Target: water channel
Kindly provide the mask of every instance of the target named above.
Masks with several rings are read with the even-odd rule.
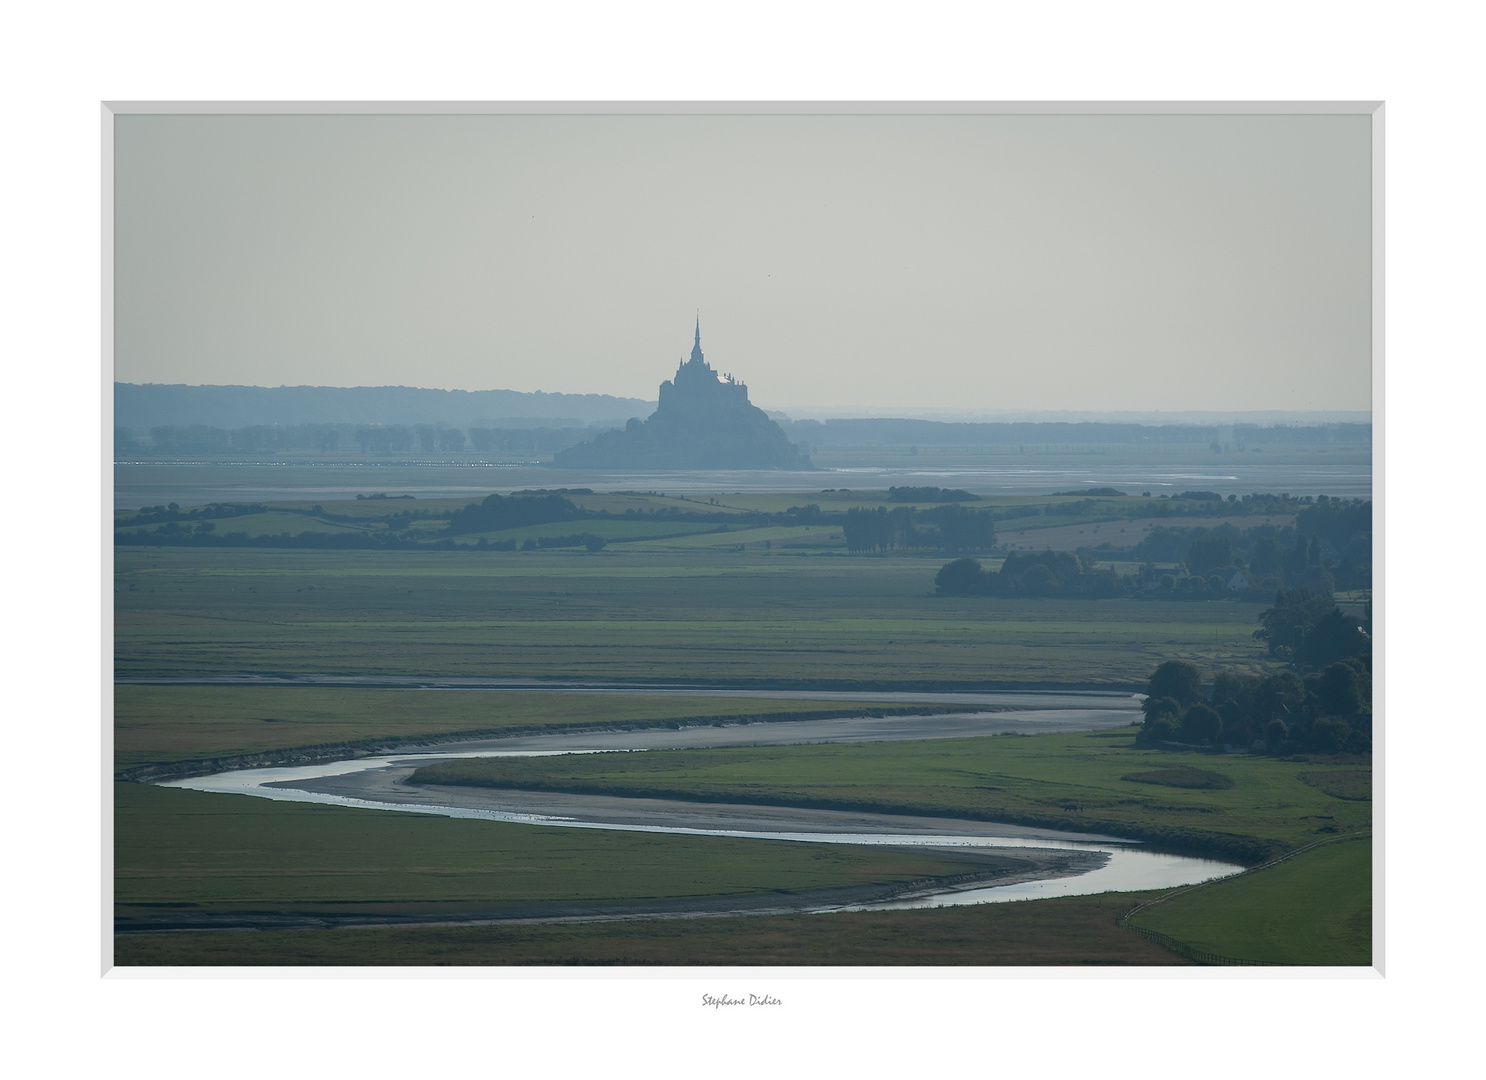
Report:
[[[295,801],[545,826],[830,844],[877,846],[966,853],[1000,850],[1077,853],[1083,857],[1044,860],[1038,876],[1023,875],[1006,884],[950,889],[852,907],[918,908],[1124,891],[1176,888],[1241,872],[1237,865],[1152,851],[1138,843],[1117,838],[968,820],[811,809],[472,788],[414,786],[404,781],[419,766],[455,758],[630,752],[690,748],[885,741],[1088,730],[1127,726],[1138,714],[1138,699],[1123,694],[1044,694],[975,694],[975,705],[1001,709],[922,716],[869,717],[529,735],[436,745],[393,754],[306,765],[238,770],[166,782],[167,786]],[[942,696],[918,693],[913,700],[936,701]],[[841,910],[842,905],[801,910]]]

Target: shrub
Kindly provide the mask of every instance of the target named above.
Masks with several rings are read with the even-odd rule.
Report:
[[[1340,719],[1328,717],[1322,717],[1313,722],[1310,729],[1309,742],[1312,749],[1321,753],[1336,753],[1342,750],[1352,732],[1348,724]]]
[[[958,559],[946,564],[935,577],[936,592],[945,595],[974,595],[984,591],[985,583],[982,567],[978,560],[968,557]]]
[[[1171,697],[1148,697],[1142,706],[1147,724],[1159,718],[1165,717],[1174,721],[1181,715],[1181,704]]]
[[[1183,741],[1198,744],[1208,744],[1216,742],[1220,738],[1223,728],[1223,722],[1221,716],[1209,706],[1202,704],[1195,704],[1188,709],[1181,719],[1180,730]]]
[[[1170,697],[1183,706],[1198,703],[1202,698],[1202,685],[1200,673],[1194,665],[1180,661],[1169,661],[1160,665],[1148,679],[1147,695],[1153,698]]]
[[[1176,721],[1172,716],[1162,715],[1146,723],[1137,736],[1136,742],[1137,746],[1151,746],[1161,742],[1173,742],[1178,740],[1179,733]]]

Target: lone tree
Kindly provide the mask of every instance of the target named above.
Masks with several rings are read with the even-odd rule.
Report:
[[[935,577],[936,591],[946,595],[974,595],[985,590],[985,579],[982,567],[978,560],[966,557],[958,559],[946,564]]]

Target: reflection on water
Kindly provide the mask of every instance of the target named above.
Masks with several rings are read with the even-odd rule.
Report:
[[[910,900],[868,905],[874,909],[910,909],[1098,894],[1104,892],[1124,892],[1171,889],[1233,875],[1242,871],[1241,866],[1215,861],[1095,844],[1074,844],[1077,848],[1110,851],[1109,860],[1100,868],[1078,876],[948,892]],[[861,906],[838,910],[863,910]]]

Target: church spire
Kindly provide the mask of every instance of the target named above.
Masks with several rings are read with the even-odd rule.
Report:
[[[691,355],[691,360],[699,362],[703,362],[703,355],[700,344],[700,330],[699,313],[698,311],[696,326],[694,345]]]

